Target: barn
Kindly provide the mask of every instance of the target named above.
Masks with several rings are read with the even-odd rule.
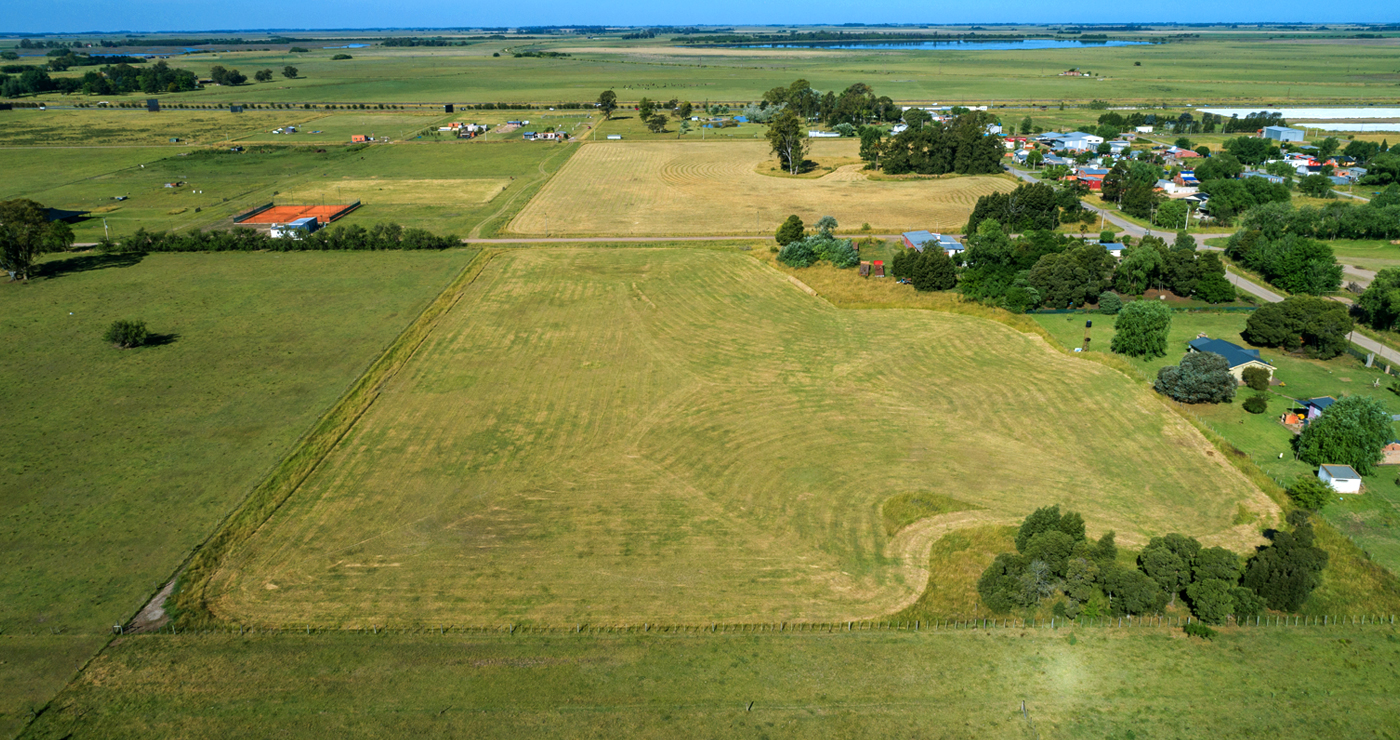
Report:
[[[1329,485],[1333,490],[1339,493],[1350,493],[1357,494],[1361,492],[1362,478],[1352,467],[1345,465],[1321,465],[1317,474],[1318,478]]]

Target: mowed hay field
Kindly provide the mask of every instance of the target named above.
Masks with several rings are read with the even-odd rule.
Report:
[[[796,214],[809,224],[826,215],[834,216],[847,231],[868,223],[880,233],[920,229],[955,231],[962,228],[979,196],[1013,189],[1016,183],[1002,176],[955,177],[935,180],[869,181],[858,164],[846,166],[818,179],[764,176],[755,170],[773,159],[766,141],[709,143],[708,142],[586,143],[508,226],[511,233],[565,235],[658,235],[771,233],[789,214]],[[814,141],[810,159],[856,157],[858,141]]]
[[[886,534],[882,503],[921,491],[984,507],[973,524],[1013,524],[1036,506],[1059,503],[1083,512],[1094,535],[1113,528],[1124,546],[1173,530],[1243,550],[1257,541],[1257,525],[1231,526],[1241,506],[1271,518],[1276,508],[1150,393],[1114,371],[1054,352],[1040,339],[988,321],[934,312],[840,310],[797,289],[779,273],[744,254],[714,250],[547,249],[498,254],[354,428],[274,517],[226,558],[212,584],[214,613],[231,622],[268,625],[675,623],[847,619],[886,615],[912,603],[926,585],[929,542],[945,530],[937,516]]]

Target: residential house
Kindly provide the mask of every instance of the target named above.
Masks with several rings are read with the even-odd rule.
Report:
[[[1154,126],[1135,126],[1135,132],[1141,134],[1150,134],[1154,132]]]
[[[1122,243],[1108,242],[1100,242],[1100,246],[1103,246],[1110,255],[1116,259],[1121,259],[1125,247]]]
[[[1076,172],[1077,179],[1087,185],[1091,191],[1098,191],[1102,189],[1104,177],[1108,174],[1110,170],[1098,168],[1080,167]]]
[[[902,241],[906,247],[922,252],[928,247],[939,247],[950,257],[965,250],[964,246],[951,235],[933,233],[926,230],[919,230],[902,233]]]
[[[1242,178],[1255,178],[1264,179],[1270,183],[1279,184],[1284,184],[1284,178],[1279,176],[1256,170],[1244,171]]]
[[[1242,372],[1249,367],[1261,367],[1272,373],[1274,369],[1272,365],[1262,359],[1258,350],[1246,349],[1227,341],[1202,336],[1189,342],[1188,346],[1191,352],[1211,352],[1220,355],[1225,358],[1228,364],[1230,374],[1242,383]]]
[[[1098,146],[1104,142],[1103,137],[1083,132],[1076,131],[1065,135],[1061,142],[1061,148],[1071,151],[1091,151],[1096,150]]]

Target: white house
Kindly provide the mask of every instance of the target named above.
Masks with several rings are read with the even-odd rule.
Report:
[[[1155,127],[1151,126],[1139,126],[1135,127],[1135,133],[1148,134],[1153,133]]]
[[[1061,142],[1062,147],[1067,150],[1074,151],[1091,151],[1096,149],[1100,144],[1104,143],[1104,139],[1097,135],[1076,131],[1065,135]]]
[[[838,138],[842,135],[837,132],[827,132],[823,131],[809,130],[808,134],[808,138]]]
[[[1335,491],[1339,493],[1360,493],[1362,480],[1359,474],[1352,468],[1346,465],[1321,465],[1317,474],[1318,478],[1329,485]]]

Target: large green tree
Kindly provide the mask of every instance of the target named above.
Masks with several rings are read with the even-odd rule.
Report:
[[[31,200],[25,199],[0,201],[0,268],[8,272],[12,280],[27,280],[31,275],[34,263],[39,255],[47,252],[64,251],[74,243],[71,229],[61,221],[50,222],[47,217],[47,208]]]
[[[610,119],[613,113],[617,108],[617,96],[613,90],[606,90],[599,94],[597,101],[597,109],[603,114],[604,120]]]
[[[1186,355],[1177,366],[1166,366],[1159,369],[1154,390],[1182,403],[1227,403],[1233,400],[1238,384],[1229,371],[1229,364],[1223,356],[1212,352],[1193,352]]]
[[[1311,356],[1327,360],[1344,352],[1349,345],[1348,336],[1353,328],[1353,321],[1345,304],[1309,296],[1291,296],[1283,301],[1262,306],[1248,317],[1242,337],[1250,344],[1296,350],[1304,347]]]
[[[1138,300],[1127,304],[1119,313],[1115,322],[1115,334],[1111,342],[1111,350],[1115,353],[1138,357],[1160,357],[1166,355],[1167,337],[1170,330],[1172,318],[1171,309],[1159,301]]]
[[[1376,464],[1383,458],[1382,450],[1393,437],[1390,413],[1383,404],[1372,398],[1360,396],[1346,396],[1330,406],[1320,416],[1307,424],[1295,442],[1299,458],[1314,465],[1331,464],[1349,465],[1363,476],[1374,472]]]
[[[1400,322],[1400,268],[1391,267],[1380,270],[1371,283],[1357,301],[1356,308],[1363,322],[1374,329],[1385,331],[1395,328]]]
[[[771,119],[766,137],[771,146],[773,153],[777,155],[783,168],[794,175],[800,172],[807,150],[807,141],[802,121],[792,109],[784,109]]]
[[[1305,603],[1312,591],[1320,584],[1321,574],[1329,560],[1328,553],[1315,546],[1313,528],[1307,512],[1295,511],[1289,514],[1288,521],[1293,527],[1292,531],[1277,531],[1273,533],[1271,545],[1262,549],[1251,559],[1242,581],[1243,585],[1260,596],[1270,608],[1287,612],[1294,612]]]

